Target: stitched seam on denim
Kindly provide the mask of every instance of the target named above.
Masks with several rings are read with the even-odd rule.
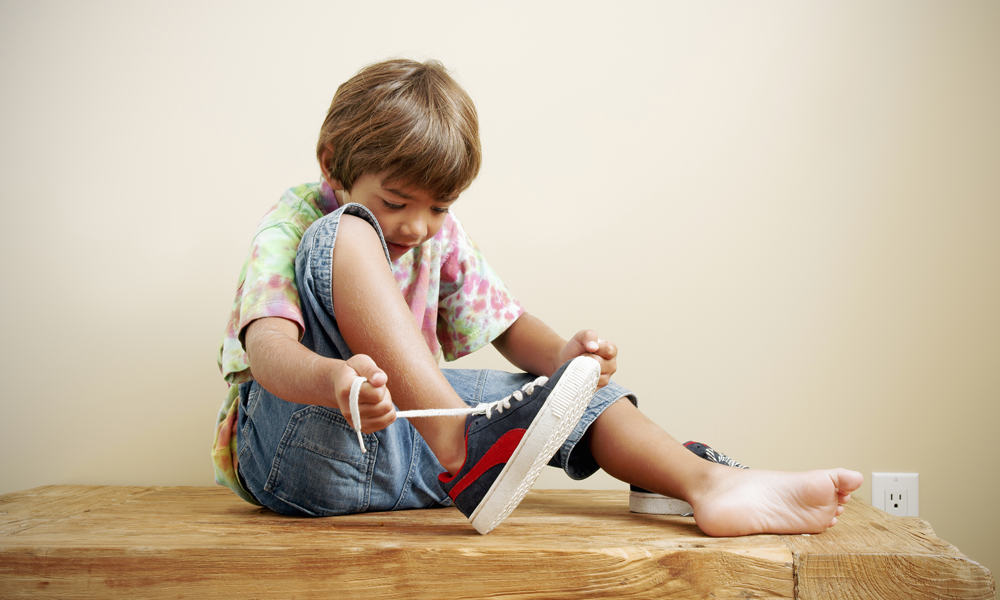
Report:
[[[310,271],[316,284],[314,290],[330,316],[337,320],[333,310],[333,254],[335,247],[341,218],[345,213],[361,218],[371,225],[379,237],[384,253],[391,270],[391,262],[383,234],[377,221],[370,211],[362,205],[355,203],[350,203],[325,216],[318,229],[307,234],[310,243],[308,249]]]
[[[605,401],[603,406],[597,409],[589,405],[585,410],[583,418],[581,418],[581,423],[591,412],[597,410],[592,419],[588,419],[587,428],[580,431],[578,435],[574,435],[577,433],[575,429],[566,440],[567,445],[572,442],[571,450],[585,436],[586,432],[596,419],[613,404],[619,400],[625,398],[628,394],[622,394],[609,401]]]
[[[335,212],[327,215],[316,222],[317,227],[309,230],[303,240],[308,242],[308,246],[304,247],[300,246],[297,258],[305,252],[307,260],[305,272],[298,285],[311,285],[314,296],[318,298],[325,307],[327,299],[327,288],[331,285],[332,275],[326,265],[326,261],[319,248],[329,246],[327,239],[335,239],[336,232],[339,222],[339,213]],[[295,270],[298,278],[298,263]],[[332,303],[329,310],[332,315]]]
[[[380,444],[377,436],[373,433],[368,436],[371,440],[369,445],[372,449],[365,455],[366,465],[365,476],[363,486],[363,498],[358,512],[367,512],[371,505],[371,498],[374,472]]]
[[[261,386],[251,379],[249,387],[249,391],[247,395],[246,412],[249,419],[253,419],[259,397]]]
[[[556,456],[560,457],[561,467],[565,473],[573,479],[577,478],[570,470],[571,462],[573,453],[576,447],[583,438],[591,425],[614,403],[624,398],[628,398],[631,402],[635,396],[629,392],[626,391],[605,404],[589,422],[586,428],[581,431],[574,439],[575,429],[570,435],[557,452]],[[581,419],[581,423],[593,407],[588,406],[585,410],[584,415]],[[580,477],[579,479],[584,479],[593,473]],[[598,390],[594,397],[599,395],[602,390]]]
[[[299,281],[299,285],[307,285],[311,283],[314,294],[325,305],[331,297],[329,293],[332,283],[332,251],[343,210],[339,209],[320,218],[309,228],[302,240],[308,245],[300,245],[296,258],[296,274],[298,278],[299,258],[307,258],[306,267],[304,274],[311,281]],[[321,249],[328,249],[329,253],[320,252]]]
[[[248,439],[247,431],[250,423],[249,419],[246,427],[242,428],[237,435],[237,465],[245,464],[245,457],[252,454],[249,444],[240,444],[241,439],[245,440]]]
[[[270,494],[275,501],[280,502],[295,509],[303,514],[316,517],[319,516],[335,516],[336,513],[330,512],[319,513],[311,511],[288,500],[274,494]]]
[[[325,225],[323,245],[324,253],[319,253],[316,249],[314,243],[310,256],[310,263],[313,263],[312,252],[316,253],[315,263],[314,277],[319,277],[321,284],[321,289],[317,289],[317,295],[330,315],[335,319],[333,300],[333,275],[332,271],[333,263],[333,253],[341,217],[344,212],[340,211],[329,225]]]
[[[290,419],[295,421],[295,434],[286,445],[282,439],[282,447],[298,448],[326,458],[353,465],[359,469],[369,461],[362,456],[355,456],[350,453],[334,452],[327,451],[328,447],[297,435],[298,429],[307,419],[321,421],[330,426],[331,430],[335,429],[346,435],[348,440],[356,436],[353,429],[339,411],[318,406],[309,406],[294,413]],[[373,434],[364,434],[366,441],[377,442]],[[354,447],[348,443],[345,447]]]
[[[237,482],[241,489],[253,499],[256,504],[263,506],[263,503],[251,492],[249,488],[249,484],[237,466],[236,470]]]
[[[377,220],[374,216],[367,208],[360,204],[356,203],[349,203],[343,207],[344,213],[359,217],[365,219],[375,230],[380,240],[383,249],[384,255],[391,267],[391,259],[388,252],[387,246],[385,242],[384,235]]]
[[[264,490],[272,494],[277,489],[279,476],[286,449],[295,448],[314,453],[327,459],[334,460],[347,464],[361,472],[371,470],[362,467],[368,466],[366,460],[355,461],[346,455],[332,455],[320,451],[318,446],[311,444],[295,443],[298,431],[306,418],[319,418],[331,424],[335,424],[349,432],[353,431],[339,412],[328,411],[316,406],[309,406],[293,413],[277,446]],[[375,437],[370,433],[368,437]]]
[[[290,424],[287,425],[277,446],[272,462],[271,468],[264,486],[264,491],[272,494],[276,484],[276,481],[283,455],[283,448],[287,446],[285,441],[294,429]],[[291,417],[294,419],[294,415]]]
[[[253,421],[253,415],[258,399],[260,386],[251,381],[246,405],[243,412],[246,416],[246,421],[242,427],[237,431],[237,463],[242,462],[245,454],[249,451],[249,445],[240,446],[239,439],[247,439],[249,430]],[[237,419],[238,421],[239,406],[237,409]],[[237,401],[240,402],[241,398],[238,397]]]
[[[480,370],[478,377],[473,398],[476,404],[483,402],[484,391],[488,380],[490,371],[487,369]]]
[[[392,510],[398,510],[409,492],[411,483],[413,479],[415,469],[417,462],[417,456],[419,449],[419,445],[415,435],[415,430],[411,424],[407,423],[407,432],[409,435],[410,463],[399,494],[396,502]]]
[[[359,461],[353,461],[347,456],[331,456],[327,453],[320,452],[315,446],[295,442],[298,435],[298,430],[307,419],[316,418],[338,426],[353,433],[347,422],[340,413],[313,405],[293,413],[277,447],[271,469],[264,489],[272,498],[294,508],[301,513],[313,516],[325,516],[366,512],[370,506],[372,478],[379,442],[374,434],[366,435],[372,451]],[[285,452],[291,448],[314,453],[324,458],[342,463],[356,470],[364,478],[360,485],[364,487],[357,500],[356,510],[345,512],[323,510],[318,512],[307,509],[290,500],[278,484],[280,479],[279,475]]]

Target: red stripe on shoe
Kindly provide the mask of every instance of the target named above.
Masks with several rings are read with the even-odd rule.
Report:
[[[526,429],[512,429],[499,438],[482,457],[479,461],[452,489],[449,495],[454,499],[486,472],[493,467],[507,462],[525,434]]]

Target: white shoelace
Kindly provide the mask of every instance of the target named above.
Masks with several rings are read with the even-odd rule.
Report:
[[[514,391],[511,395],[497,401],[488,403],[482,403],[474,407],[447,409],[427,409],[403,411],[396,411],[397,417],[418,418],[422,417],[451,416],[474,414],[485,414],[487,418],[491,418],[493,409],[500,413],[509,408],[511,399],[519,401],[523,400],[525,394],[533,394],[535,386],[543,385],[548,381],[547,377],[542,376],[526,384],[519,390]],[[352,383],[349,398],[351,416],[361,449],[363,454],[367,452],[360,427],[359,403],[358,398],[361,386],[367,379],[363,377],[357,377]]]

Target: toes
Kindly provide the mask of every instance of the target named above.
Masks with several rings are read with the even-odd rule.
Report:
[[[838,516],[844,513],[844,506],[838,506],[835,512],[835,515]]]
[[[862,474],[858,472],[840,468],[828,472],[833,481],[835,488],[842,493],[849,493],[855,491],[862,485],[864,478]]]

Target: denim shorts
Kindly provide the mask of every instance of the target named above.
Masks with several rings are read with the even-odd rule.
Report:
[[[451,501],[437,479],[444,470],[420,435],[405,418],[398,418],[390,427],[364,436],[368,453],[362,453],[355,433],[338,409],[292,403],[275,396],[253,381],[240,385],[237,443],[239,477],[246,490],[262,505],[278,513],[301,516],[328,516],[366,512],[450,506]],[[332,284],[332,254],[340,218],[345,212],[365,219],[383,237],[375,217],[361,205],[349,204],[315,221],[300,242],[296,263],[296,273],[305,328],[302,343],[319,355],[347,360],[352,355],[337,326],[333,311]],[[610,405],[623,397],[636,404],[635,396],[613,382],[596,392],[581,420],[549,464],[562,469],[573,479],[584,479],[599,469],[586,443],[579,444],[590,424]],[[534,379],[535,375],[489,370],[442,369],[443,374],[457,394],[469,405],[500,400]]]

